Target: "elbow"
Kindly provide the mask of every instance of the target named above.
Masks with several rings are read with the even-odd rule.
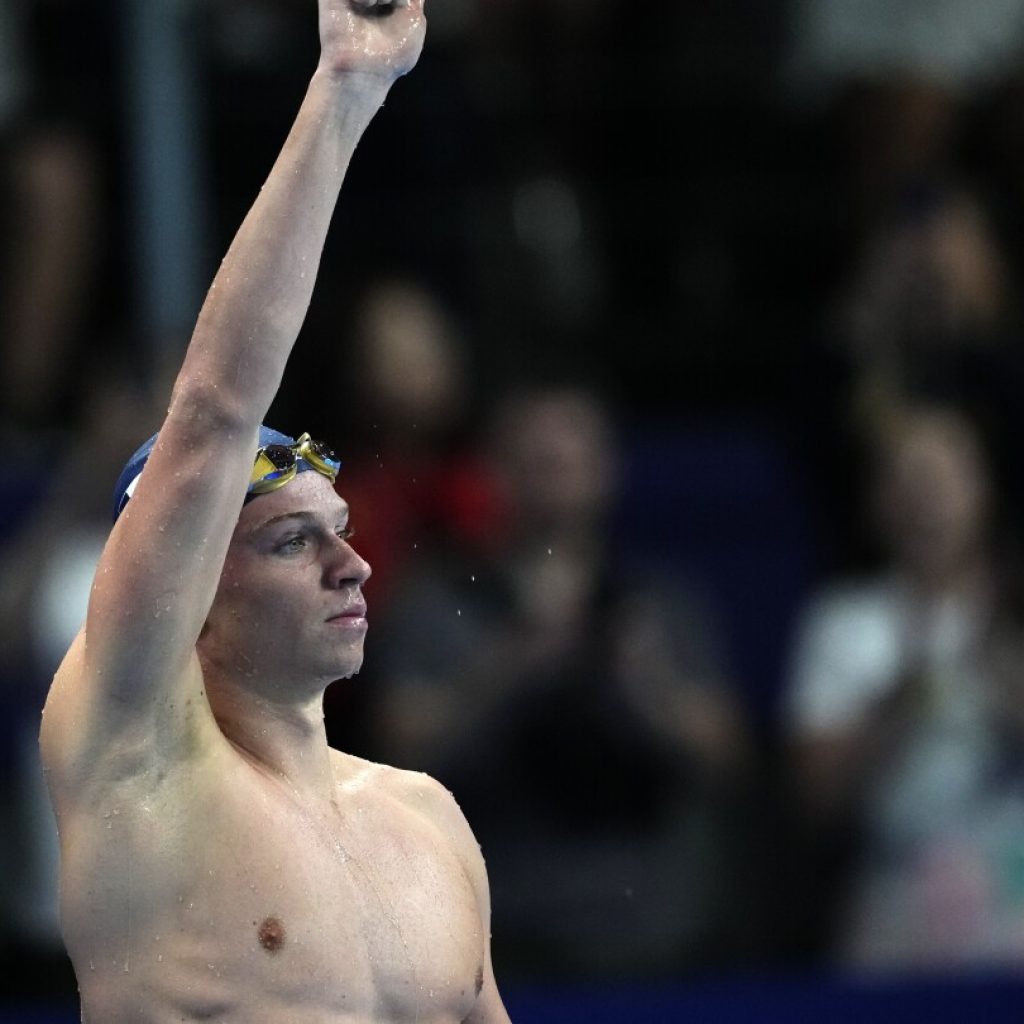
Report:
[[[209,328],[197,327],[174,387],[169,414],[190,417],[215,426],[243,428],[259,424],[267,412],[280,384],[284,368],[284,360],[275,359],[270,346],[262,343],[214,345]]]
[[[257,430],[266,410],[251,394],[245,395],[238,389],[221,385],[215,382],[179,378],[172,394],[167,420],[175,422],[184,433],[205,436],[215,433],[221,436]]]

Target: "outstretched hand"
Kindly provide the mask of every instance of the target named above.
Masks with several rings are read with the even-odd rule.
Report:
[[[319,0],[321,51],[321,66],[332,73],[364,73],[394,80],[412,69],[422,49],[426,25],[423,0]]]

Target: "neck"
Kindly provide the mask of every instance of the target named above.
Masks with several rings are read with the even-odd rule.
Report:
[[[207,691],[215,718],[225,737],[259,767],[305,795],[321,796],[327,799],[334,795],[334,783],[323,715],[323,693],[286,703],[260,693],[254,693],[238,683],[207,680]]]

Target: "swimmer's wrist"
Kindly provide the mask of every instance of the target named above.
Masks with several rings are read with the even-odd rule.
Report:
[[[340,92],[355,98],[377,99],[378,103],[382,102],[396,79],[388,73],[364,69],[337,66],[322,56],[314,73],[314,79],[319,79]]]
[[[336,111],[345,120],[356,124],[359,130],[364,130],[385,101],[392,82],[379,76],[355,71],[341,72],[319,65],[311,78],[310,91],[320,93],[320,103]],[[326,113],[325,106],[320,107]]]

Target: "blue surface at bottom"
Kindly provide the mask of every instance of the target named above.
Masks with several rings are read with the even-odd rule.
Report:
[[[901,1024],[923,1019],[932,1024],[962,1024],[983,1019],[987,1024],[1020,1024],[1024,1019],[1024,977],[999,975],[970,978],[876,981],[794,978],[738,978],[697,985],[556,987],[512,990],[504,996],[513,1024],[675,1024],[679,1022],[713,1021],[717,1024],[849,1024]]]
[[[902,1024],[923,1019],[930,1024],[967,1024],[978,1020],[990,1024],[1020,1024],[1024,1019],[1024,975],[964,976],[944,980],[937,978],[878,980],[764,976],[722,979],[707,983],[674,983],[658,985],[503,986],[503,996],[513,1024],[670,1024],[712,1021],[716,1024],[848,1024]],[[0,1009],[0,1024],[79,1024],[80,1016],[77,1005]]]

